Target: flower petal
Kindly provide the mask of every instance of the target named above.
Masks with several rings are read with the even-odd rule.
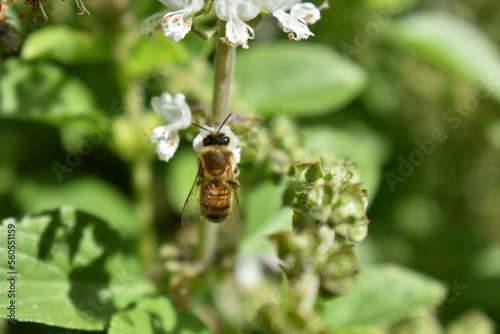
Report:
[[[226,40],[228,44],[235,45],[242,45],[243,48],[248,48],[248,39],[254,39],[254,31],[249,25],[243,22],[255,18],[260,12],[262,5],[259,0],[216,0],[215,7],[216,15],[222,20],[227,21],[226,28]]]
[[[203,0],[160,0],[161,4],[162,3],[169,8],[174,11],[179,11],[183,9],[191,8],[197,12],[203,7]]]
[[[295,40],[306,39],[310,36],[315,36],[309,29],[306,24],[304,20],[295,17],[287,13],[282,10],[276,10],[273,14],[278,20],[284,32],[289,33],[289,38]]]
[[[244,49],[249,49],[248,43],[248,39],[254,39],[254,30],[247,24],[240,20],[231,18],[226,25],[226,39],[229,44],[239,46],[237,45],[241,45]]]
[[[314,24],[321,18],[320,9],[313,4],[309,2],[305,2],[303,3],[299,3],[293,6],[290,10],[290,14],[296,18],[304,20],[306,24]]]
[[[151,103],[153,108],[167,123],[166,128],[173,130],[177,130],[187,128],[191,123],[191,111],[188,105],[185,100],[185,96],[182,94],[177,94],[173,97],[168,93],[164,92],[161,97],[153,97]]]
[[[152,134],[148,136],[148,142],[155,143],[161,138],[167,136],[170,131],[170,130],[168,127],[164,126],[160,126],[153,129],[153,133]]]
[[[217,17],[225,21],[228,21],[232,18],[237,18],[242,21],[248,21],[256,17],[259,13],[262,7],[261,1],[257,0],[216,0],[215,5],[215,10]]]
[[[191,29],[192,25],[192,20],[191,15],[196,13],[202,9],[204,4],[204,0],[184,0],[180,1],[168,0],[161,0],[162,3],[175,11],[166,13],[163,18],[162,27],[165,36],[176,42],[177,42],[184,38]]]
[[[299,0],[262,0],[263,8],[270,12],[271,13],[273,13],[278,10],[283,10],[283,11],[287,10],[301,1]]]
[[[179,145],[180,138],[177,132],[166,133],[163,137],[159,138],[157,142],[156,152],[161,160],[168,162],[172,158],[176,151]]]
[[[164,17],[162,25],[163,31],[165,36],[172,40],[172,41],[177,42],[183,39],[191,29],[192,25],[192,18],[188,15],[172,15],[171,13],[167,13]]]

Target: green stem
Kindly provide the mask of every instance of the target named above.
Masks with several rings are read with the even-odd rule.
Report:
[[[150,162],[147,158],[139,157],[133,162],[132,169],[132,175],[134,190],[137,201],[138,216],[141,223],[141,233],[139,241],[139,252],[144,269],[149,269],[154,263],[156,256],[156,239],[153,222],[153,200],[151,192],[151,187],[152,179]]]
[[[137,204],[138,219],[141,224],[141,231],[138,248],[143,268],[147,270],[153,265],[156,257],[156,251],[157,245],[153,222],[153,200],[151,191],[152,187],[152,178],[150,161],[145,155],[139,155],[132,161],[131,172],[131,180]],[[127,111],[129,121],[139,129],[141,128],[143,111],[142,99],[137,99],[132,90],[138,84],[134,82],[128,89],[127,97],[128,106]]]
[[[219,23],[220,27],[214,63],[215,67],[214,88],[212,111],[212,115],[214,120],[222,121],[229,115],[230,111],[231,92],[235,60],[236,47],[229,45],[224,41],[225,37],[225,21],[220,21]]]

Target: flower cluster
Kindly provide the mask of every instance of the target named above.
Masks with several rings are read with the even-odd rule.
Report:
[[[355,179],[355,166],[347,162],[334,157],[328,157],[326,153],[322,162],[294,164],[289,171],[290,178],[285,192],[284,201],[294,209],[293,220],[293,230],[277,232],[267,237],[276,247],[281,269],[288,279],[282,289],[279,303],[269,303],[260,307],[250,328],[245,328],[245,333],[310,333],[319,334],[330,333],[321,314],[316,307],[316,299],[321,298],[332,298],[346,294],[360,272],[360,266],[353,247],[367,236],[368,222],[366,211],[368,200],[368,194]]]
[[[314,34],[308,29],[308,24],[313,24],[320,19],[320,10],[327,5],[318,7],[308,2],[301,3],[300,0],[215,0],[213,7],[217,17],[226,22],[224,39],[227,44],[236,46],[240,45],[244,48],[248,48],[248,40],[254,38],[254,30],[247,22],[257,17],[263,10],[274,16],[278,21],[281,28],[288,34],[289,38],[295,40],[306,39]],[[176,42],[184,38],[193,26],[192,18],[195,14],[199,14],[204,8],[205,4],[204,0],[159,0],[169,8],[164,12],[156,14],[145,20],[143,27],[143,32],[150,32],[152,23],[162,16],[161,27],[165,36]]]
[[[173,96],[165,92],[159,97],[152,97],[151,104],[156,113],[166,121],[166,125],[161,126],[154,128],[152,134],[148,136],[148,141],[157,144],[156,151],[160,160],[168,162],[173,156],[178,148],[180,139],[178,131],[186,128],[191,125],[192,113],[190,108],[187,103],[183,94],[177,94]],[[209,126],[204,125],[199,134],[195,138],[193,142],[193,146],[196,152],[200,153],[203,147],[202,142],[204,137],[210,133],[219,131],[226,134],[230,139],[230,144],[229,149],[234,155],[237,163],[240,162],[241,151],[239,147],[239,139],[231,130],[229,126],[225,125],[219,130]]]

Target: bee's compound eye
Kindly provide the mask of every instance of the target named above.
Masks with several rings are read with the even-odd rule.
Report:
[[[229,137],[225,136],[222,136],[220,139],[222,143],[227,144],[231,141],[230,140]]]

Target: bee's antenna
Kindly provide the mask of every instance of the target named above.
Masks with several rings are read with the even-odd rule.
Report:
[[[229,114],[226,118],[223,123],[222,123],[217,131],[217,133],[219,132],[224,125],[232,115],[233,114]]]
[[[213,132],[205,128],[204,127],[194,123],[191,123],[191,124],[204,130],[208,132],[213,133]]]

